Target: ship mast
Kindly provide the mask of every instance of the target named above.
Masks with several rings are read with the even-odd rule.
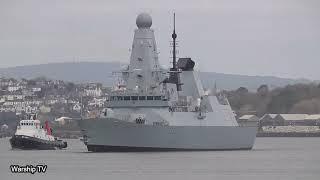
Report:
[[[173,21],[173,31],[172,35],[173,43],[173,66],[172,70],[176,71],[177,70],[176,65],[176,42],[177,34],[175,32],[175,14],[174,12]]]
[[[177,66],[176,59],[176,41],[177,35],[175,31],[175,14],[174,12],[173,21],[173,31],[172,35],[173,43],[173,49],[172,51],[173,55],[172,68],[169,70],[171,70],[170,81],[171,82],[175,84],[176,84],[177,90],[177,91],[181,91],[181,86],[178,68],[175,66]]]

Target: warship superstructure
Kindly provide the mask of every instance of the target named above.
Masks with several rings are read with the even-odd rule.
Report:
[[[195,62],[190,58],[180,58],[176,61],[176,41],[177,35],[175,31],[175,21],[172,35],[173,43],[173,51],[172,68],[167,70],[161,67],[159,63],[157,48],[153,29],[151,29],[152,21],[150,14],[143,13],[138,15],[136,21],[137,29],[135,30],[130,59],[130,64],[121,70],[122,80],[109,95],[109,100],[106,107],[97,118],[84,118],[78,121],[83,133],[83,139],[88,151],[100,152],[101,151],[138,151],[203,150],[231,150],[252,149],[255,140],[257,127],[245,127],[239,126],[227,99],[222,93],[209,93],[204,90],[198,72],[194,70]]]

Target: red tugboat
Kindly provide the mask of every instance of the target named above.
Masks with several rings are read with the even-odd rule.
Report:
[[[29,120],[22,120],[20,121],[14,136],[10,139],[10,143],[12,147],[12,149],[26,149],[47,150],[62,149],[67,147],[67,142],[58,139],[52,135],[52,130],[49,125],[48,121],[45,122],[45,127],[41,126],[40,121],[36,119],[36,115],[30,115],[30,116]]]

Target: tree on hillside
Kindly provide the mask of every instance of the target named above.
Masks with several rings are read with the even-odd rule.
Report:
[[[257,94],[261,96],[267,96],[269,92],[269,90],[268,86],[264,84],[265,85],[261,85],[257,90]]]
[[[67,92],[68,90],[69,92],[75,89],[76,87],[74,83],[70,82],[69,81],[66,85]]]
[[[35,81],[47,81],[47,78],[44,76],[40,76],[33,79]]]
[[[27,83],[28,86],[35,86],[36,85],[36,81],[34,80],[28,80]]]
[[[308,99],[319,97],[320,97],[320,89],[318,88],[313,84],[296,84],[294,85],[289,85],[283,88],[279,88],[272,91],[271,94],[271,101],[268,105],[268,109],[267,111],[271,113],[287,113],[292,109],[294,105],[303,100]]]
[[[295,104],[290,111],[290,113],[298,113],[315,114],[319,114],[320,112],[320,98],[312,98],[314,99],[303,100]]]
[[[241,87],[237,89],[236,92],[237,93],[243,95],[249,92],[247,88],[243,87]]]
[[[296,84],[294,85],[289,85],[285,87],[275,89],[270,91],[267,85],[262,85],[258,88],[256,93],[248,92],[246,88],[241,87],[234,91],[230,91],[226,93],[232,108],[235,111],[239,114],[253,114],[261,116],[267,113],[320,113],[320,110],[318,109],[318,105],[320,97],[320,89],[319,85],[315,84]]]

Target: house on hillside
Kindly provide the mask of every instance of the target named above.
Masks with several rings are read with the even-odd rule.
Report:
[[[51,108],[49,106],[41,105],[39,108],[40,112],[43,113],[47,113],[51,112]]]
[[[289,126],[287,125],[295,126],[304,125],[306,124],[305,119],[308,115],[309,114],[279,114],[274,118],[275,120],[275,121],[280,123],[280,125]]]
[[[8,129],[9,128],[7,124],[3,124],[2,126],[1,124],[0,132],[6,132]]]
[[[10,92],[12,92],[20,90],[22,88],[19,86],[8,86],[7,90]]]
[[[49,105],[53,105],[59,102],[57,101],[59,100],[55,99],[51,98],[53,99],[48,99],[44,102]]]
[[[241,116],[238,120],[239,125],[242,126],[257,126],[259,119],[256,115],[245,115]]]
[[[35,106],[29,106],[25,107],[25,113],[29,114],[33,113],[37,113],[38,108]]]
[[[73,112],[74,111],[80,112],[81,110],[81,105],[78,103],[76,104],[72,107]]]
[[[0,103],[4,103],[6,100],[4,97],[0,97]]]
[[[89,107],[90,106],[99,107],[103,107],[106,100],[106,98],[94,98],[88,102]]]
[[[102,91],[101,91],[100,87],[95,87],[97,88],[89,88],[84,90],[86,96],[96,97],[100,97],[102,95]]]
[[[5,87],[13,84],[11,82],[10,80],[3,77],[0,77],[0,87]]]
[[[71,120],[72,122],[72,118],[66,117],[62,117],[55,119],[55,122],[58,122],[59,125],[65,125],[65,124],[70,122]]]
[[[275,116],[276,118],[277,114],[266,114],[260,118],[259,121],[259,125],[260,127],[265,126],[276,126],[277,122],[275,120]]]
[[[30,89],[22,89],[22,94],[25,96],[33,96],[34,94],[32,90]]]
[[[42,90],[41,87],[33,87],[32,90],[32,92],[40,92]]]
[[[311,114],[313,115],[309,115],[305,118],[306,124],[309,124],[315,126],[320,126],[320,114]]]
[[[4,95],[3,97],[8,101],[12,101],[16,98],[13,97],[15,96],[10,94],[8,95]]]

